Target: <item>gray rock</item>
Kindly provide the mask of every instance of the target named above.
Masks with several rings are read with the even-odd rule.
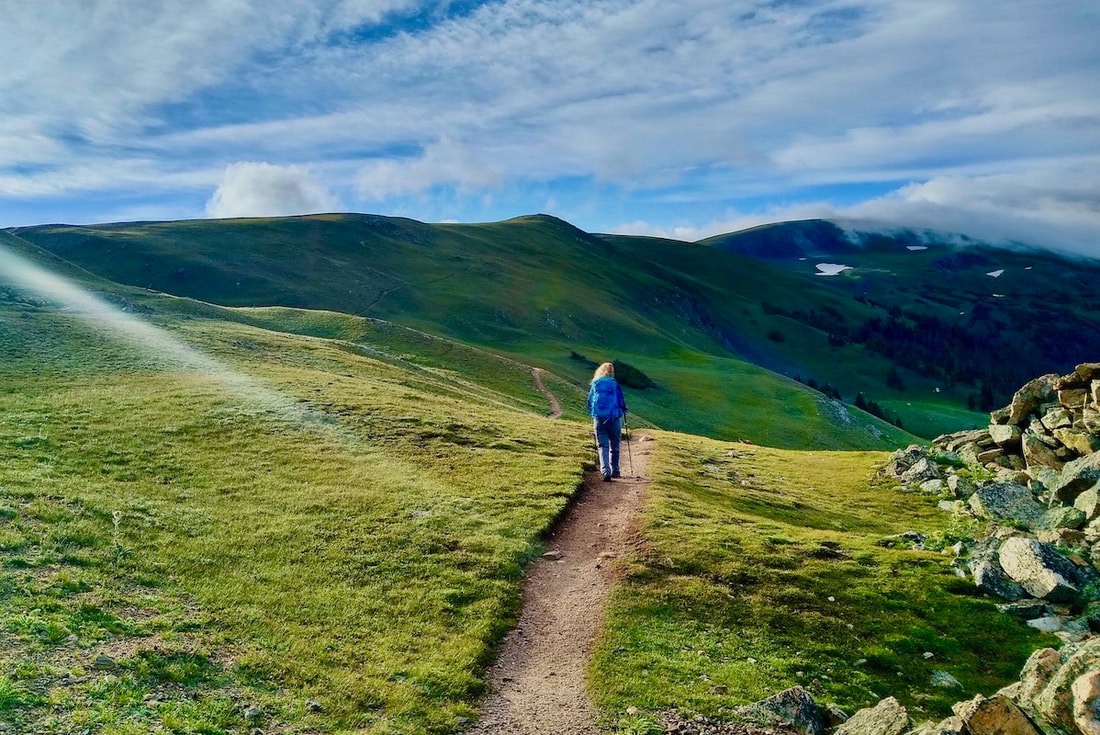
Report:
[[[964,725],[962,720],[955,715],[935,724],[927,723],[909,732],[908,735],[961,735],[963,731]]]
[[[109,656],[100,653],[95,659],[92,665],[96,670],[109,670],[114,669],[117,665],[114,659]]]
[[[1100,379],[1100,363],[1094,362],[1090,363],[1083,363],[1076,366],[1074,371],[1081,381],[1086,383]]]
[[[1034,698],[1046,688],[1062,665],[1061,657],[1058,651],[1052,648],[1046,648],[1035,651],[1030,656],[1021,671],[1020,685],[1016,692],[1016,702],[1026,709],[1034,709],[1033,702]]]
[[[1058,400],[1060,405],[1068,409],[1079,409],[1083,407],[1088,397],[1088,390],[1082,385],[1076,383],[1075,387],[1068,387],[1057,391]]]
[[[968,479],[955,475],[950,475],[947,479],[947,489],[957,498],[969,498],[977,488],[975,484]]]
[[[921,483],[929,480],[942,478],[942,474],[938,467],[934,464],[926,457],[922,457],[907,470],[902,473],[901,477],[906,481],[916,483]]]
[[[1075,724],[1082,735],[1100,735],[1100,671],[1092,671],[1081,675],[1071,686],[1072,702],[1072,712]]]
[[[1074,732],[1073,702],[1072,685],[1081,675],[1094,671],[1100,671],[1100,637],[1095,637],[1084,642],[1065,646],[1061,653],[1062,664],[1051,678],[1049,683],[1033,700],[1035,711],[1046,721],[1069,732]]]
[[[824,731],[824,723],[819,709],[808,692],[801,687],[796,686],[783,691],[773,696],[750,705],[737,708],[737,715],[751,721],[764,724],[785,725],[792,727],[807,735],[821,735]]]
[[[1095,452],[1065,464],[1057,481],[1047,487],[1058,502],[1065,503],[1072,503],[1082,492],[1097,486],[1100,481],[1100,452]]]
[[[1018,524],[1031,528],[1040,523],[1046,510],[1036,501],[1028,488],[1015,483],[997,483],[980,488],[970,497],[969,504],[975,515],[1005,524]]]
[[[920,483],[919,488],[921,492],[928,494],[938,494],[942,492],[946,489],[946,483],[941,479],[932,479]]]
[[[1055,398],[1054,383],[1061,377],[1052,373],[1035,379],[1027,383],[1016,392],[1009,407],[1008,423],[1020,425],[1042,404]]]
[[[1063,528],[1076,529],[1083,525],[1086,519],[1084,512],[1074,507],[1057,506],[1047,511],[1038,527],[1047,530],[1052,530]]]
[[[872,708],[863,709],[857,712],[846,722],[835,730],[835,735],[901,735],[913,725],[905,708],[892,696],[882,700]]]
[[[1051,606],[1040,601],[1032,600],[1025,600],[1021,601],[999,604],[996,606],[999,611],[1024,620],[1031,620],[1052,614],[1052,610]]]
[[[977,587],[988,594],[1004,599],[1014,601],[1023,599],[1028,596],[1022,585],[1008,577],[995,557],[987,558],[971,559],[968,567]]]
[[[1082,429],[1068,428],[1056,428],[1053,433],[1056,439],[1066,447],[1081,455],[1086,455],[1100,450],[1100,436],[1096,436]]]
[[[940,670],[933,670],[931,677],[931,684],[936,687],[951,689],[962,689],[963,685],[954,677],[948,672]]]
[[[1042,735],[1042,733],[1020,707],[1006,697],[998,695],[989,698],[979,697],[967,703],[966,714],[959,715],[963,721],[965,730],[971,735]]]
[[[1057,457],[1052,448],[1044,442],[1042,436],[1031,429],[1027,429],[1023,434],[1021,443],[1023,457],[1029,469],[1035,467],[1047,467],[1058,470],[1062,469],[1063,464]]]
[[[1060,405],[1044,413],[1040,420],[1042,424],[1045,428],[1053,433],[1056,429],[1072,427],[1073,420],[1072,416],[1068,410]]]
[[[1076,566],[1051,546],[1029,538],[1014,537],[1006,540],[999,549],[998,556],[1002,568],[1009,577],[1019,583],[1031,596],[1056,602],[1068,602],[1073,600],[1079,591],[1073,580],[1076,576]]]
[[[1073,507],[1082,512],[1085,516],[1085,522],[1089,522],[1100,517],[1100,489],[1094,487],[1083,492],[1075,499]]]
[[[937,507],[941,510],[954,513],[963,513],[969,510],[967,503],[961,500],[942,500],[938,502]]]
[[[1036,618],[1026,621],[1027,625],[1041,632],[1048,633],[1054,633],[1063,629],[1063,619],[1057,615],[1048,615]]]
[[[988,429],[990,435],[994,442],[1001,447],[1014,447],[1019,445],[1022,433],[1019,427],[1011,424],[991,424]]]

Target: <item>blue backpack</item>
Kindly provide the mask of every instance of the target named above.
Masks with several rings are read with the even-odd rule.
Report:
[[[593,383],[592,415],[601,421],[606,421],[618,418],[622,414],[619,406],[617,385],[612,378],[602,378]]]

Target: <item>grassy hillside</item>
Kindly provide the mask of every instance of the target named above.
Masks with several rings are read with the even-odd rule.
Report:
[[[625,581],[614,591],[608,614],[608,633],[592,666],[593,689],[610,722],[629,732],[652,733],[656,714],[669,708],[716,717],[729,716],[734,708],[798,684],[808,689],[819,703],[835,704],[850,713],[889,695],[898,696],[916,718],[938,719],[950,713],[950,704],[978,693],[989,694],[1014,679],[1033,648],[1054,643],[1016,619],[1003,614],[969,582],[956,578],[947,555],[883,545],[888,536],[915,529],[930,536],[931,548],[944,548],[975,530],[957,526],[927,498],[870,483],[874,469],[887,457],[877,453],[795,452],[719,442],[685,435],[660,434],[642,521],[640,551],[629,564]],[[964,688],[946,689],[932,685],[932,672],[948,671]]]
[[[908,443],[913,437],[859,411],[836,407],[816,393],[735,357],[718,342],[726,333],[710,322],[685,321],[681,306],[702,315],[701,306],[685,302],[688,286],[643,253],[626,253],[551,217],[479,226],[406,225],[413,229],[390,234],[390,219],[349,216],[123,226],[21,232],[7,240],[24,253],[40,252],[28,237],[48,243],[51,254],[130,283],[147,283],[211,303],[264,305],[227,309],[188,300],[171,300],[166,308],[187,316],[241,321],[274,330],[359,342],[380,339],[397,329],[356,313],[375,286],[383,290],[369,297],[370,311],[399,315],[401,324],[425,332],[415,339],[433,353],[429,363],[442,370],[451,359],[475,359],[470,348],[449,354],[456,340],[542,367],[574,383],[561,387],[567,415],[580,416],[591,367],[570,357],[575,352],[596,361],[619,359],[644,369],[657,386],[627,396],[637,419],[668,428],[795,447],[882,448]],[[117,294],[133,309],[166,309],[160,296],[131,288]],[[749,308],[713,287],[714,309]],[[173,281],[171,273],[199,268],[200,261],[214,269],[197,278]],[[230,244],[214,239],[225,229],[242,228],[241,240]],[[351,237],[375,230],[384,233],[351,245]],[[310,303],[310,310],[271,306],[281,302]],[[445,278],[454,261],[464,265]],[[736,264],[724,265],[731,279]],[[281,296],[296,288],[294,299]]]
[[[65,313],[9,292],[0,311],[0,579],[0,723],[55,732],[237,732],[253,727],[333,732],[400,733],[450,732],[472,715],[488,656],[517,610],[521,565],[540,550],[538,538],[576,488],[587,453],[587,435],[581,424],[548,421],[529,381],[524,401],[476,378],[406,363],[387,346],[376,357],[342,343],[279,334],[228,322],[180,321],[161,315],[171,334],[227,365],[223,376],[183,370],[154,350],[129,346]],[[272,406],[268,392],[251,396],[227,378],[239,371],[286,398]],[[499,368],[488,373],[495,381],[509,372]]]

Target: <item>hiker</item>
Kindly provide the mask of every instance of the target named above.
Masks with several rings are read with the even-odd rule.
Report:
[[[621,476],[619,467],[622,420],[628,409],[621,389],[614,377],[614,367],[612,363],[606,362],[596,368],[591,384],[587,402],[588,410],[594,421],[594,433],[599,450],[600,468],[604,482]]]

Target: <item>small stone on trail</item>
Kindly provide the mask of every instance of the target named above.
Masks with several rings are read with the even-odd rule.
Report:
[[[93,664],[93,668],[100,670],[107,670],[115,668],[116,662],[110,657],[102,654],[97,656]]]
[[[556,560],[554,561],[560,560],[564,557],[564,553],[558,550],[552,550],[544,553],[542,556],[547,559]]]
[[[927,651],[923,653],[923,658],[927,660],[933,658],[935,653]]]
[[[323,709],[321,703],[311,699],[306,699],[306,709],[311,712],[319,712]]]
[[[244,715],[245,719],[250,720],[254,720],[259,719],[262,715],[262,711],[258,707],[254,706],[250,706],[245,710]]]

